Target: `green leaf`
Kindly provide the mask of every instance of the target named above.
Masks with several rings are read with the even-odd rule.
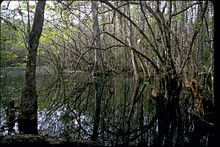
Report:
[[[13,72],[6,72],[6,75],[9,75]]]
[[[19,56],[15,55],[12,57],[16,58]]]
[[[65,79],[64,82],[68,82],[68,79]]]

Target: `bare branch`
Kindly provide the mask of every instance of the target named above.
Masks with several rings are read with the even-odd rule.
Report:
[[[128,47],[135,52],[140,55],[144,58],[151,63],[151,65],[155,68],[156,72],[159,72],[159,67],[149,58],[139,51],[132,46],[129,45],[119,39],[113,35],[107,32],[102,32],[105,33],[112,37],[119,42]]]
[[[194,3],[186,8],[176,13],[171,15],[171,17],[173,17],[179,15],[181,13],[182,13],[187,10],[193,6],[197,4],[200,4],[200,2],[195,2],[197,3]]]
[[[199,17],[197,24],[196,22],[196,26],[199,22],[199,25],[194,32],[193,36],[191,40],[191,42],[189,46],[189,53],[188,51],[187,57],[183,63],[183,64],[180,74],[182,73],[184,68],[186,64],[190,58],[190,57],[192,50],[193,45],[196,38],[203,24],[203,18],[204,20],[206,10],[208,5],[208,1],[205,1],[205,3],[203,9],[201,10],[202,12],[202,14],[200,18]]]
[[[127,20],[131,22],[131,24],[133,24],[140,34],[144,35],[143,36],[147,41],[149,43],[153,50],[156,54],[162,63],[164,62],[157,48],[155,48],[155,47],[150,40],[143,31],[144,30],[140,29],[140,27],[132,20],[126,15],[118,9],[113,6],[112,4],[107,1],[103,0],[100,1],[104,3],[116,11],[121,15],[127,19]]]

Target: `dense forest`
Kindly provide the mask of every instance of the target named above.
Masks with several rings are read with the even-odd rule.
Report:
[[[107,146],[128,145],[162,146],[197,145],[209,146],[215,144],[215,135],[216,119],[214,89],[214,3],[210,1],[107,1],[103,0],[97,1],[59,1],[2,1],[1,6],[0,39],[1,51],[0,67],[1,77],[1,91],[0,102],[1,116],[0,131],[3,136],[14,134],[34,134],[75,139],[90,140]]]

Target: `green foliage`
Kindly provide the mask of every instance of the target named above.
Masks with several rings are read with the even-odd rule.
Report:
[[[54,36],[56,33],[52,31],[48,31],[50,30],[46,31],[43,32],[41,37],[40,40],[42,43],[48,43],[52,37],[53,39],[54,37]]]
[[[212,100],[212,93],[211,89],[207,88],[203,86],[201,88],[204,95],[210,100]]]
[[[1,60],[4,61],[9,61],[12,57],[12,53],[8,51],[0,51],[1,53]]]
[[[206,49],[205,50],[203,54],[203,59],[202,59],[204,63],[206,63],[210,61],[210,54],[211,56],[210,50]]]
[[[14,12],[11,10],[12,13],[6,16],[6,15],[7,14],[3,15],[3,20],[1,28],[1,52],[0,50],[1,56],[1,60],[3,61],[0,66],[20,66],[24,60],[23,58],[26,53],[25,45],[24,42],[23,37],[20,30],[17,28],[19,28],[18,19],[14,18],[13,19]]]
[[[17,31],[17,26],[8,20],[9,19],[2,18],[4,24],[5,22],[7,26],[7,29],[10,31]]]
[[[149,43],[145,42],[141,42],[139,45],[140,48],[144,48],[148,49],[150,47]]]
[[[2,65],[0,66],[6,66],[2,64],[7,63],[6,64],[6,65],[11,66],[23,66],[23,63],[16,63],[18,59],[18,55],[17,55],[14,53],[10,51],[0,51],[1,57]]]
[[[182,20],[183,16],[184,15],[180,14],[176,16],[175,15],[174,20],[181,22],[180,21]]]

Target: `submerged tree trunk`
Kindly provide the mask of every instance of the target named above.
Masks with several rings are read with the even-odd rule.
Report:
[[[93,141],[97,141],[98,135],[98,131],[100,119],[101,109],[101,103],[102,95],[104,84],[105,83],[102,76],[94,76],[94,80],[95,92],[95,112],[94,116],[93,131],[93,135],[92,133],[91,140]]]
[[[34,20],[33,24],[32,29],[29,35],[28,50],[28,56],[26,70],[25,79],[25,83],[24,88],[22,92],[20,107],[18,123],[19,125],[19,131],[24,133],[27,134],[27,133],[36,134],[38,133],[37,128],[37,102],[36,83],[36,79],[35,75],[36,69],[36,64],[37,50],[39,43],[39,41],[41,34],[43,26],[44,18],[44,10],[46,1],[39,1],[37,4]]]

